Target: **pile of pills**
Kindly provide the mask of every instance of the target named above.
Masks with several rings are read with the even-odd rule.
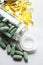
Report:
[[[7,50],[7,54],[12,56],[12,58],[16,61],[21,61],[23,57],[26,63],[27,61],[28,63],[28,53],[21,48],[20,43],[13,39],[14,34],[18,27],[19,26],[13,25],[15,24],[9,23],[11,22],[0,14],[0,48],[5,49],[3,50]]]

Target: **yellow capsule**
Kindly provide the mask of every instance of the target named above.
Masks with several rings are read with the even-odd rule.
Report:
[[[9,6],[7,5],[3,8],[7,11],[9,10]]]
[[[32,4],[30,3],[27,2],[23,3],[22,7],[25,7],[26,8],[30,6]]]
[[[27,12],[23,14],[24,19],[29,20],[33,17],[32,16],[29,12]]]
[[[23,16],[22,15],[18,15],[17,19],[18,17],[18,20],[22,20],[23,18]]]

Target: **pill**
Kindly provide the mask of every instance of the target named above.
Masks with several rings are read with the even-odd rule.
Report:
[[[9,29],[10,32],[14,27],[15,26],[11,26]]]
[[[1,28],[0,26],[0,31],[7,30],[10,28],[6,26],[2,26]]]
[[[7,53],[10,54],[11,50],[11,48],[9,44],[7,46]]]
[[[4,23],[9,22],[9,20],[5,18],[2,20]]]
[[[12,42],[10,42],[10,46],[13,47],[14,45],[14,43]]]
[[[10,33],[13,34],[15,34],[13,33],[17,30],[16,29],[17,28],[12,29]]]
[[[8,32],[4,32],[4,33],[7,37],[11,38],[13,36]]]
[[[15,47],[13,46],[11,49],[11,54],[10,52],[11,56],[13,56],[15,51]]]
[[[0,23],[0,27],[4,26],[6,25],[2,23],[2,20]]]
[[[20,51],[24,51],[23,50],[19,44],[16,44],[15,49]]]
[[[8,42],[4,39],[2,37],[2,41],[7,47]]]
[[[15,49],[15,54],[18,55],[19,55],[23,56],[23,52],[16,50]]]
[[[23,54],[25,62],[28,62],[28,56],[27,52],[24,52]]]
[[[1,41],[1,38],[0,40],[0,47],[4,49],[6,49],[6,47],[5,43]]]
[[[18,55],[14,55],[13,58],[13,59],[17,61],[21,61],[22,60],[22,56]]]

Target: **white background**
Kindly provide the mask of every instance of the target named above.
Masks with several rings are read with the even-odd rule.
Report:
[[[28,63],[25,63],[23,59],[22,62],[17,62],[13,61],[13,59],[9,56],[7,55],[6,51],[3,51],[0,47],[0,65],[43,65],[43,0],[31,0],[29,1],[33,4],[31,5],[34,10],[33,13],[33,20],[35,23],[35,24],[31,30],[30,30],[29,34],[34,37],[35,37],[37,46],[37,52],[34,54],[29,55],[28,58],[29,59]]]

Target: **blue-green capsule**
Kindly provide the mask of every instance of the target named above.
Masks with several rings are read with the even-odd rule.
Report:
[[[13,36],[8,32],[4,32],[4,33],[7,37],[11,38]]]
[[[5,44],[1,39],[0,37],[0,47],[4,49],[6,49],[6,45]]]
[[[8,42],[4,39],[2,37],[2,41],[7,47]]]
[[[25,62],[28,62],[28,56],[27,52],[24,52],[23,54]]]
[[[15,27],[13,26],[12,25],[9,29],[9,32]]]
[[[16,28],[15,28],[10,31],[11,35],[12,33],[13,35],[16,30]]]
[[[0,31],[7,30],[10,28],[6,26],[2,26],[1,28],[0,26]]]
[[[9,20],[5,18],[2,20],[4,23],[9,23]]]
[[[24,51],[23,50],[20,45],[21,44],[16,44],[15,49],[20,51]]]
[[[13,59],[17,61],[21,61],[22,60],[22,56],[20,55],[15,55],[14,54]]]
[[[9,44],[7,46],[7,53],[10,54],[11,50],[11,48]]]
[[[19,55],[23,56],[23,52],[16,50],[15,49],[15,54],[18,55]]]
[[[0,27],[6,26],[5,25],[5,24],[1,22],[0,23]]]
[[[11,53],[10,53],[12,57],[14,55],[15,51],[15,47],[14,45],[11,49]]]

